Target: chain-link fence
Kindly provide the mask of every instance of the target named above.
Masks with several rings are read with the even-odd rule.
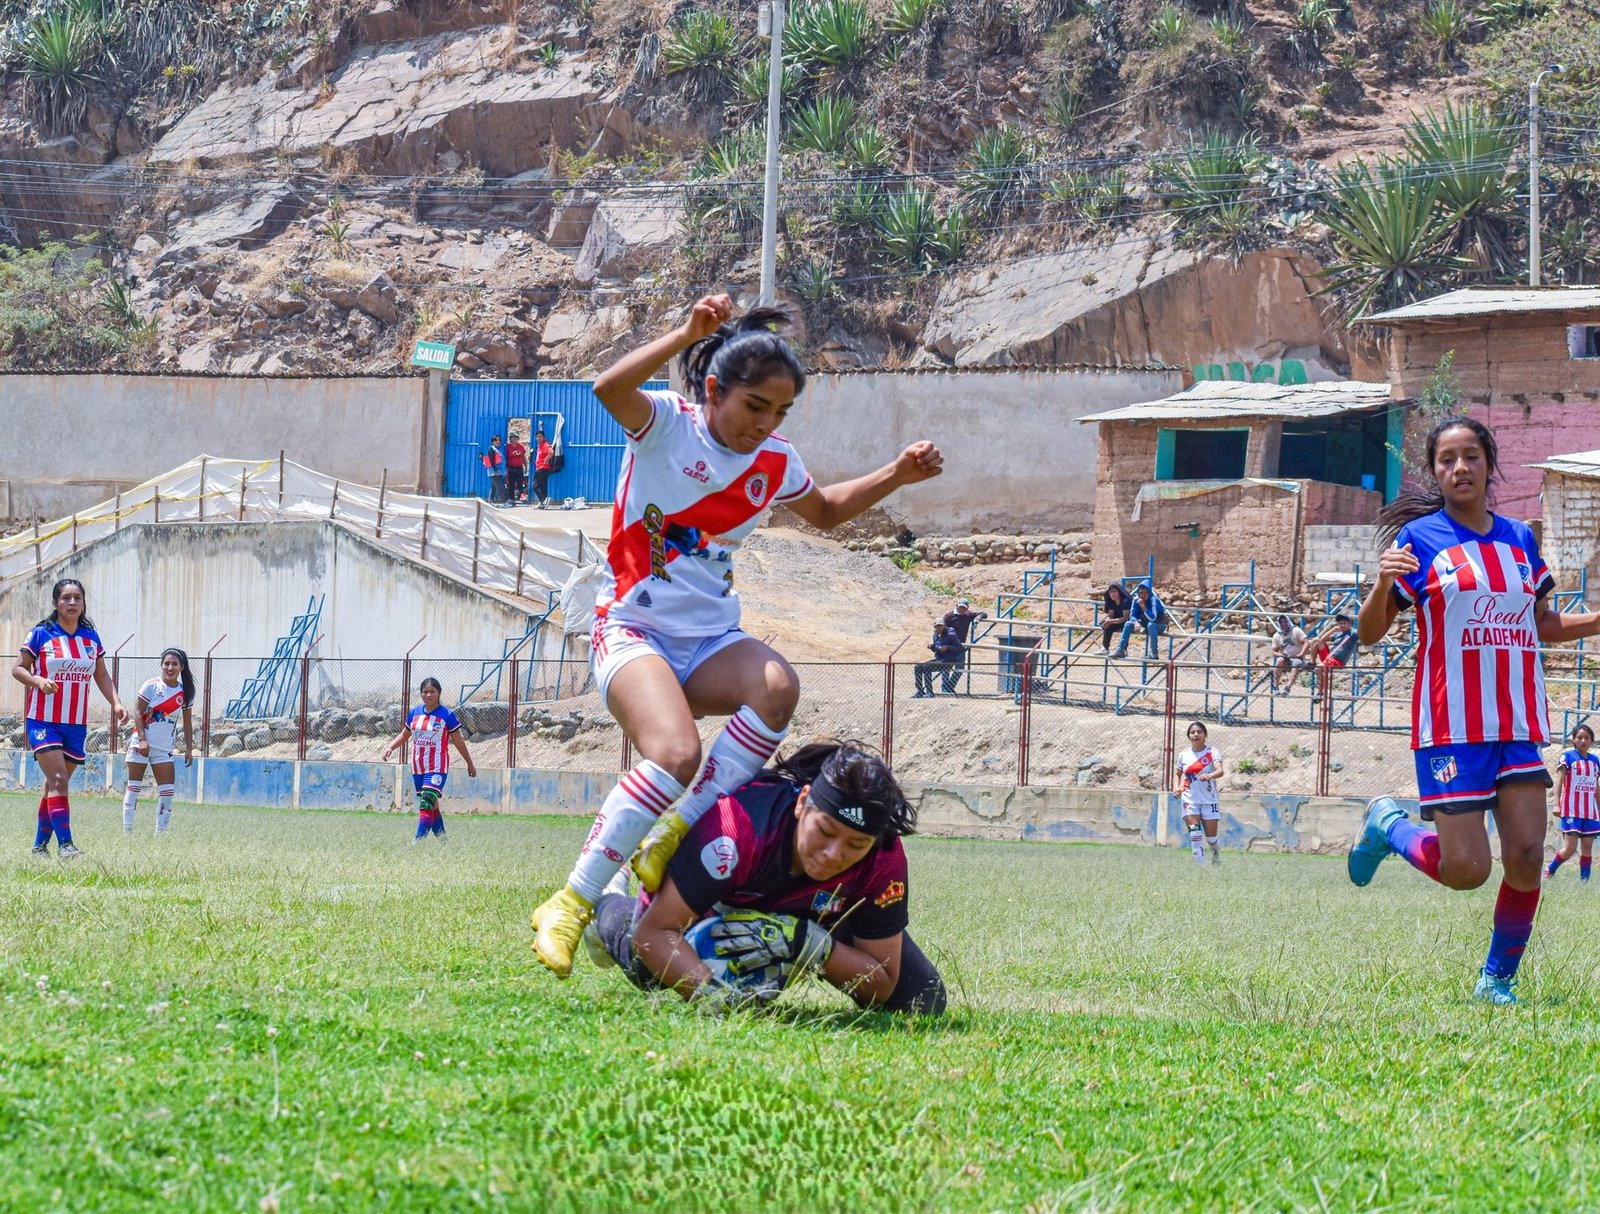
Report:
[[[818,737],[857,739],[883,750],[906,781],[998,785],[1081,786],[1150,791],[1169,788],[1190,721],[1200,721],[1225,762],[1227,790],[1258,794],[1369,796],[1411,788],[1410,724],[1413,671],[1408,665],[1297,670],[1274,681],[1270,660],[1190,662],[1105,656],[1096,644],[1058,650],[1017,646],[973,649],[961,663],[939,663],[906,649],[878,662],[796,662],[802,691],[789,734],[791,745]],[[594,687],[586,664],[563,659],[345,659],[291,655],[267,658],[194,658],[193,746],[200,756],[381,762],[429,676],[440,681],[442,703],[455,709],[477,766],[609,772],[638,761]],[[1565,738],[1579,721],[1600,716],[1600,679],[1570,660],[1547,680],[1554,738]],[[107,660],[122,703],[132,712],[143,683],[160,674],[159,656],[115,655]],[[127,728],[112,738],[106,701],[96,693],[90,700],[88,747],[92,753],[126,749]],[[24,747],[20,693],[10,714],[0,714],[0,743]],[[706,748],[722,728],[729,705],[698,722]],[[404,764],[410,755],[401,746],[388,760]]]

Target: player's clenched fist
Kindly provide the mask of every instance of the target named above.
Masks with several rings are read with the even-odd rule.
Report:
[[[897,458],[895,465],[896,478],[902,483],[913,483],[923,481],[938,475],[942,472],[943,455],[932,442],[921,440],[907,447]]]

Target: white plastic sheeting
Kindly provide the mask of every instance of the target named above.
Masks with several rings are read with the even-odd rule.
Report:
[[[0,581],[40,569],[130,524],[161,522],[239,522],[331,520],[350,526],[392,552],[425,562],[484,588],[540,600],[561,589],[577,570],[596,565],[604,556],[581,531],[547,526],[524,526],[489,504],[477,500],[432,498],[336,479],[286,459],[252,461],[202,456],[85,511],[0,539]]]

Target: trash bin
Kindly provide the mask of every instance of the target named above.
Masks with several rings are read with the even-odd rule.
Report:
[[[1007,635],[1001,651],[1001,692],[1019,697],[1022,689],[1022,675],[1024,664],[1043,641],[1043,636],[1036,634],[1020,634],[1012,633]]]

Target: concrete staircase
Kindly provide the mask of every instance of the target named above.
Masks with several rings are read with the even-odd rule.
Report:
[[[1376,525],[1306,525],[1305,530],[1304,576],[1309,582],[1322,573],[1352,574],[1358,565],[1365,571],[1376,569],[1378,556],[1375,537]]]

